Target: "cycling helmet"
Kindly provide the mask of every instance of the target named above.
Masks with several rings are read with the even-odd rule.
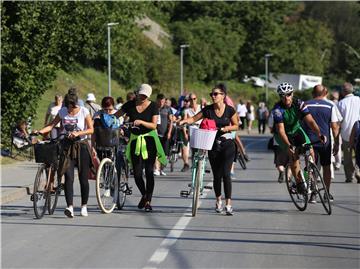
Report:
[[[294,90],[293,86],[290,84],[286,82],[279,84],[277,88],[277,92],[280,96],[288,94],[293,92]]]

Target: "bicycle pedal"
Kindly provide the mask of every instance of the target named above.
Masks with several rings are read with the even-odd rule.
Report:
[[[189,196],[189,191],[180,191],[180,196],[186,198]]]
[[[210,173],[212,171],[208,169],[207,170],[206,168],[205,173]]]
[[[214,188],[211,186],[204,186],[204,189],[207,189],[212,190]]]

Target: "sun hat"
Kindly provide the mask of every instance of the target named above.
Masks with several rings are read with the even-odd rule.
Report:
[[[87,93],[87,97],[86,101],[95,101],[96,99],[94,94],[93,93],[89,93],[88,95]]]
[[[152,93],[152,89],[150,85],[146,84],[142,84],[139,88],[137,94],[141,95],[140,94],[147,96],[148,98],[150,97]]]

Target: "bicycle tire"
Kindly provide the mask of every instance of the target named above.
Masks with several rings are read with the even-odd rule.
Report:
[[[238,158],[237,158],[240,165],[244,170],[247,169],[246,165],[246,161],[243,153],[241,152],[238,153]]]
[[[127,185],[126,187],[127,179],[129,178],[127,178],[125,169],[121,169],[121,171],[118,184],[118,188],[117,205],[117,209],[121,210],[123,207],[125,203],[126,199],[126,191]]]
[[[288,192],[292,201],[296,207],[299,211],[303,211],[306,209],[308,202],[308,196],[307,192],[303,194],[299,194],[294,186],[296,185],[296,181],[291,171],[290,165],[287,165],[285,171],[285,176],[286,180],[285,180]],[[290,177],[288,176],[291,175]]]
[[[329,194],[325,184],[323,178],[320,173],[316,165],[312,163],[309,164],[309,165],[311,172],[312,170],[313,181],[315,184],[315,189],[325,210],[328,215],[331,215],[332,211],[331,204],[329,197]],[[321,185],[320,189],[318,185],[319,184]],[[325,197],[329,198],[325,200],[324,197]],[[318,181],[319,178],[319,183]]]
[[[192,210],[192,216],[194,217],[196,216],[199,204],[200,188],[200,184],[202,175],[203,165],[203,160],[199,160],[197,163],[196,167],[193,169],[196,169],[195,174],[195,180],[193,188]]]
[[[49,215],[52,215],[54,212],[56,208],[58,200],[61,190],[61,177],[60,179],[57,173],[57,170],[52,167],[52,169],[50,170],[54,171],[54,183],[53,188],[54,192],[51,192],[51,184],[48,184],[48,204],[47,202],[48,211]]]
[[[47,207],[47,189],[45,188],[47,184],[48,180],[48,174],[47,167],[45,164],[41,164],[39,167],[35,178],[33,192],[33,205],[35,217],[40,220],[44,215]]]
[[[100,163],[97,173],[96,178],[96,197],[100,208],[103,213],[111,213],[114,209],[117,204],[118,189],[119,189],[118,185],[118,181],[115,164],[112,160],[108,158],[104,158]]]

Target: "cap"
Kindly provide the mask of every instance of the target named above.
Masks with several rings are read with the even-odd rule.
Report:
[[[87,101],[95,101],[96,99],[94,94],[93,93],[89,93],[87,96],[86,102]]]
[[[150,97],[152,93],[152,89],[150,85],[146,84],[142,84],[139,88],[137,92],[137,94],[141,95],[140,94],[147,96],[148,98]]]

